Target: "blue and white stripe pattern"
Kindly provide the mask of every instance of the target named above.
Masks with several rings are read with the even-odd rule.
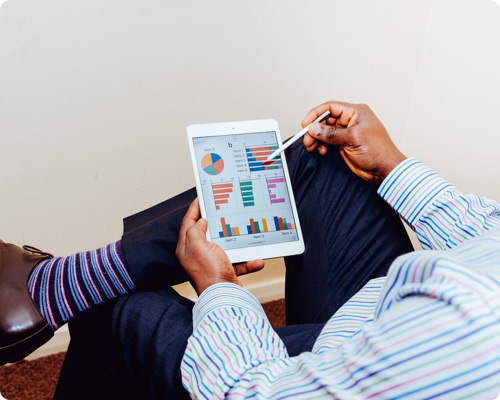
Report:
[[[290,358],[280,339],[270,326],[263,310],[254,297],[245,289],[233,284],[217,284],[206,290],[199,298],[193,311],[194,331],[189,341],[182,364],[183,383],[193,398],[202,399],[376,399],[494,399],[500,392],[500,208],[496,202],[474,195],[464,195],[416,159],[408,159],[399,165],[381,185],[378,192],[416,231],[425,250],[409,253],[395,260],[386,277],[370,281],[332,316],[317,340],[312,351]]]

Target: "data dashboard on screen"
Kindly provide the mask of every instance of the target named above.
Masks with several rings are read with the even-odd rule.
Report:
[[[297,241],[299,237],[295,219],[294,204],[291,203],[291,194],[281,155],[267,162],[267,157],[279,147],[276,131],[265,131],[230,135],[193,137],[192,141],[202,196],[209,228],[210,239],[225,249],[231,249]]]

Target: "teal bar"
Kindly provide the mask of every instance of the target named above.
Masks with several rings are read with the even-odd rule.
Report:
[[[227,232],[229,237],[233,236],[232,235],[230,224],[226,224]]]
[[[247,181],[243,182],[240,182],[240,186],[251,186],[253,185],[252,181]]]
[[[256,220],[254,223],[255,223],[256,231],[258,233],[260,233],[260,229],[259,224]]]

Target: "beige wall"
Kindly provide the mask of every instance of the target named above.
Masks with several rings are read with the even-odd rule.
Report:
[[[184,128],[189,124],[246,119],[277,118],[285,138],[295,133],[305,113],[317,104],[330,99],[369,103],[407,155],[417,155],[465,190],[473,190],[500,199],[500,189],[496,177],[500,162],[496,149],[500,146],[497,121],[500,116],[500,8],[489,0],[352,0],[274,1],[84,0],[9,0],[0,7],[0,165],[1,177],[0,238],[20,244],[25,242],[59,254],[91,249],[121,237],[122,217],[143,209],[194,185]],[[253,284],[283,277],[283,268],[278,264],[246,280]]]

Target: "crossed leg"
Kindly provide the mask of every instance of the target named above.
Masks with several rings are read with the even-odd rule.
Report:
[[[55,398],[106,398],[119,396],[123,398],[189,398],[182,387],[179,364],[192,331],[191,312],[193,303],[177,294],[170,286],[185,281],[186,277],[175,257],[175,251],[180,223],[190,203],[196,195],[193,189],[124,220],[123,251],[138,292],[121,297],[90,312],[82,314],[70,323],[71,342],[61,375]],[[376,193],[376,187],[361,180],[351,173],[337,152],[331,150],[324,158],[315,153],[307,153],[301,145],[291,146],[286,155],[306,246],[305,254],[286,258],[286,313],[288,326],[276,329],[292,356],[311,349],[324,324],[338,308],[372,278],[385,275],[389,266],[396,257],[413,249],[399,218]],[[95,389],[100,386],[104,387],[100,392]]]

